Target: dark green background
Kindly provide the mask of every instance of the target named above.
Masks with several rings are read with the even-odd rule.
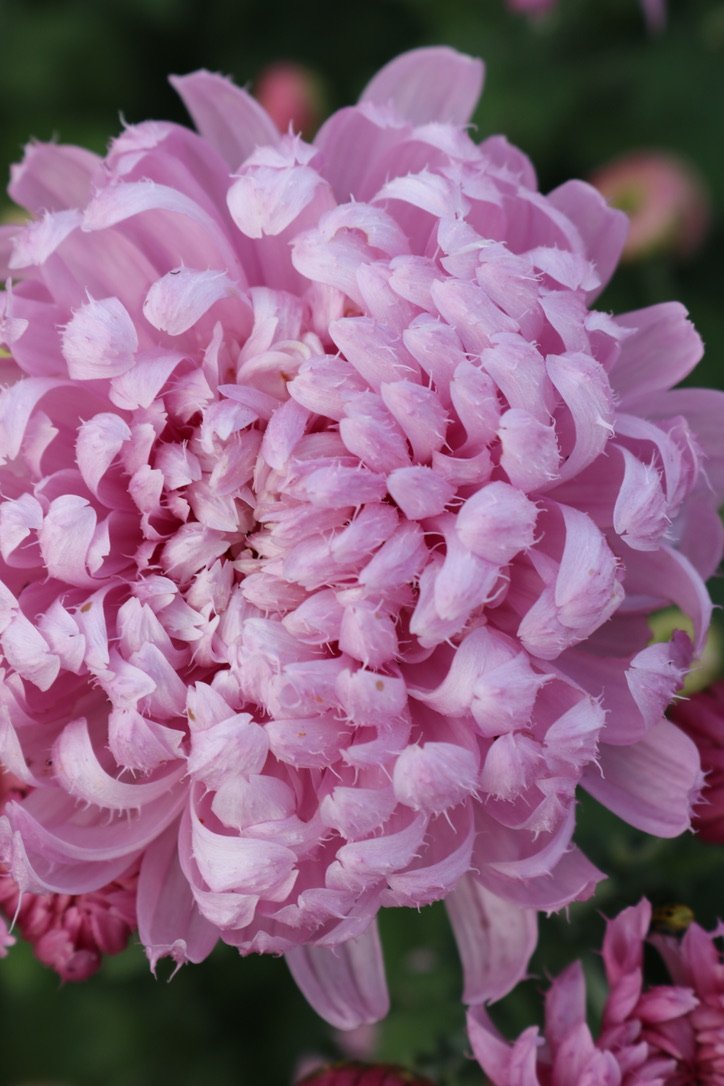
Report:
[[[153,117],[186,120],[165,76],[207,66],[249,85],[266,64],[281,58],[300,60],[321,74],[330,109],[353,100],[376,69],[401,50],[440,41],[485,57],[488,69],[485,97],[475,119],[481,137],[500,130],[532,156],[544,190],[572,176],[585,176],[609,158],[630,149],[653,147],[683,152],[697,164],[711,191],[715,219],[705,248],[685,265],[663,257],[621,270],[600,304],[620,311],[671,298],[683,300],[706,341],[707,357],[695,381],[724,387],[724,276],[722,270],[724,187],[724,3],[707,0],[670,0],[669,26],[661,36],[647,35],[636,0],[561,0],[555,15],[537,24],[505,12],[502,0],[371,0],[358,5],[292,0],[110,0],[95,4],[81,0],[0,0],[0,162],[4,174],[29,137],[79,142],[101,151],[119,127],[120,114],[130,123]],[[202,967],[187,967],[169,984],[151,979],[139,946],[106,963],[100,974],[83,986],[62,986],[20,946],[0,966],[0,1086],[42,1081],[74,1086],[152,1086],[164,1079],[182,1086],[286,1086],[302,1055],[337,1052],[333,1035],[298,995],[281,960],[241,959],[223,947]],[[542,979],[584,953],[589,967],[592,1016],[599,1010],[604,993],[596,953],[603,927],[600,909],[609,915],[646,893],[658,902],[687,901],[705,924],[724,911],[721,850],[686,838],[661,843],[629,829],[582,796],[578,839],[594,860],[612,875],[593,901],[542,923],[542,939],[533,966],[538,978],[520,987],[500,1008],[499,1021],[513,1033],[537,1018]],[[441,905],[421,912],[389,912],[382,920],[394,1009],[379,1031],[379,1055],[416,1064],[449,1086],[481,1082],[480,1072],[466,1059],[458,966]]]

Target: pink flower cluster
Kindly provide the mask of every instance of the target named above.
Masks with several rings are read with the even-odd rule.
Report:
[[[646,987],[643,981],[643,949],[651,918],[651,905],[644,899],[608,923],[603,945],[603,959],[609,987],[599,1037],[595,1042],[586,1023],[585,979],[580,961],[573,964],[554,980],[546,996],[544,1042],[535,1026],[525,1031],[511,1047],[498,1036],[484,1011],[476,1010],[469,1013],[469,1032],[475,1054],[494,1086],[694,1086],[720,1086],[724,1081],[724,961],[715,941],[724,934],[722,924],[710,934],[694,922],[680,942],[673,936],[651,936],[667,966],[672,983]]]
[[[681,305],[670,303],[616,317],[590,308],[621,254],[627,222],[588,185],[574,180],[542,196],[529,160],[499,136],[475,145],[464,128],[481,90],[482,64],[441,47],[402,55],[373,78],[358,106],[333,114],[311,144],[280,133],[255,101],[221,77],[203,72],[173,80],[200,132],[154,121],[125,129],[103,160],[74,146],[31,145],[9,189],[33,219],[0,234],[10,280],[0,302],[0,337],[12,354],[0,403],[0,759],[29,791],[0,817],[0,858],[21,893],[93,894],[139,865],[136,905],[139,933],[151,960],[201,961],[220,937],[243,952],[283,952],[308,999],[335,1024],[346,1029],[384,1014],[388,1001],[374,917],[382,906],[419,906],[445,897],[466,968],[466,998],[473,1003],[502,995],[522,974],[535,941],[535,913],[589,895],[600,874],[572,843],[578,785],[645,832],[669,836],[685,830],[702,779],[696,747],[662,715],[692,657],[685,633],[651,646],[647,615],[672,601],[692,615],[700,647],[711,615],[705,584],[723,549],[715,502],[724,488],[721,393],[669,389],[696,366],[702,346]]]

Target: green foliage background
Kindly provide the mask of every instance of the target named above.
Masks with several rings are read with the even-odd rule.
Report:
[[[292,0],[0,0],[0,165],[4,173],[29,137],[77,142],[101,151],[120,124],[155,117],[186,121],[165,76],[204,67],[228,73],[248,85],[267,63],[284,58],[305,62],[323,77],[329,109],[352,101],[376,69],[401,50],[440,41],[487,59],[487,92],[475,118],[480,137],[500,130],[532,156],[544,190],[572,176],[584,176],[616,154],[641,147],[669,148],[693,159],[713,194],[714,219],[707,245],[685,265],[663,257],[621,270],[600,304],[618,311],[677,297],[687,305],[709,348],[695,381],[724,388],[724,280],[721,254],[724,241],[724,4],[715,0],[671,0],[667,31],[657,36],[647,34],[636,0],[562,0],[553,16],[536,23],[504,11],[503,0],[370,0],[360,5]],[[0,966],[0,1086],[45,1082],[73,1086],[150,1086],[165,1079],[181,1086],[287,1086],[302,1056],[339,1054],[338,1040],[304,1003],[279,959],[241,959],[223,946],[201,967],[186,967],[169,985],[150,976],[140,947],[134,945],[83,986],[62,986],[20,946]],[[665,843],[637,834],[582,795],[577,840],[610,877],[593,900],[541,923],[541,940],[530,979],[500,1006],[496,1018],[512,1034],[538,1018],[542,980],[581,955],[589,970],[592,1017],[599,1012],[604,992],[597,959],[605,912],[609,915],[645,894],[658,902],[687,901],[705,925],[724,912],[722,852],[691,837]],[[425,1069],[445,1086],[481,1083],[481,1074],[466,1057],[459,969],[441,905],[418,912],[389,911],[382,920],[394,1010],[378,1031],[377,1054]]]

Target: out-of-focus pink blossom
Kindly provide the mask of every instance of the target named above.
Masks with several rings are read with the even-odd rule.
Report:
[[[510,1046],[496,1032],[484,1009],[470,1010],[467,1024],[475,1055],[494,1086],[660,1086],[720,1086],[724,1078],[724,961],[715,941],[724,931],[721,926],[710,933],[693,923],[680,942],[670,936],[657,935],[650,937],[666,962],[672,984],[645,986],[643,974],[643,949],[651,918],[651,907],[645,899],[608,923],[603,945],[603,960],[609,988],[598,1039],[594,1040],[587,1024],[584,974],[579,961],[554,980],[546,996],[544,1039],[535,1026],[528,1029]]]
[[[694,808],[694,828],[702,839],[713,843],[724,844],[724,682],[719,682],[705,690],[674,703],[668,715],[695,743],[699,751],[702,767],[706,777],[700,801]]]
[[[358,1063],[344,1063],[320,1069],[300,1080],[297,1086],[435,1086],[431,1081],[396,1065],[369,1065]]]
[[[291,128],[294,132],[310,135],[318,126],[322,118],[322,102],[323,96],[319,78],[314,72],[298,64],[287,62],[280,62],[268,66],[260,74],[255,84],[255,96],[279,130],[284,134]]]
[[[653,31],[658,31],[663,30],[666,24],[667,6],[666,0],[641,0],[641,6],[645,16],[648,26]]]
[[[510,10],[532,15],[542,15],[552,10],[557,4],[559,0],[507,0],[507,4]]]
[[[630,220],[630,229],[623,253],[624,259],[635,260],[661,252],[688,258],[700,247],[706,236],[710,218],[709,198],[703,181],[691,164],[673,154],[656,151],[638,151],[620,157],[600,169],[590,180],[611,205],[626,212]]]
[[[34,214],[32,223],[0,234],[13,284],[2,297],[0,333],[16,368],[0,400],[0,650],[0,759],[30,793],[7,803],[0,825],[0,857],[22,893],[93,894],[138,864],[138,932],[151,960],[201,961],[220,937],[243,952],[284,953],[305,995],[336,1027],[348,1029],[383,1016],[388,1000],[375,918],[380,908],[446,901],[465,967],[465,1000],[499,999],[524,973],[536,939],[536,912],[589,896],[601,873],[571,844],[578,786],[642,830],[670,837],[685,829],[702,779],[696,746],[662,715],[708,628],[711,605],[703,581],[718,564],[723,542],[715,501],[724,489],[724,394],[672,387],[698,363],[702,346],[681,305],[668,303],[614,317],[591,307],[617,262],[627,223],[591,186],[573,180],[542,196],[530,162],[501,136],[474,145],[465,127],[480,93],[483,65],[444,47],[403,54],[372,79],[358,106],[333,114],[310,144],[278,130],[258,103],[223,78],[203,72],[173,80],[200,132],[153,121],[126,129],[103,160],[75,147],[33,144],[13,174],[10,195]],[[691,615],[694,631],[651,646],[647,615],[672,602]]]
[[[666,21],[666,0],[640,0],[642,10],[649,29],[653,31],[659,31],[664,28]],[[558,4],[558,0],[506,0],[508,8],[513,11],[538,16],[551,11]]]

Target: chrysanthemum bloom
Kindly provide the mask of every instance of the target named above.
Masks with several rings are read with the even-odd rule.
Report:
[[[669,716],[695,743],[699,751],[702,767],[706,775],[700,801],[694,808],[694,828],[702,839],[713,843],[724,844],[724,682],[719,682],[687,699],[676,702],[671,708]]]
[[[300,1080],[297,1086],[434,1086],[429,1080],[398,1066],[388,1065],[369,1065],[357,1063],[347,1063],[332,1066],[318,1070]]]
[[[624,259],[635,260],[659,253],[688,258],[700,248],[706,236],[710,220],[710,201],[703,181],[692,165],[676,155],[658,151],[639,151],[624,155],[602,167],[590,180],[612,205],[626,211],[630,219],[630,230],[623,252]]]
[[[662,716],[693,652],[686,634],[650,647],[647,613],[673,602],[692,615],[699,643],[711,617],[704,582],[721,555],[722,394],[669,388],[697,364],[702,347],[680,304],[664,304],[616,318],[589,308],[616,263],[625,236],[625,218],[582,181],[540,195],[530,162],[500,136],[475,145],[464,128],[481,88],[482,64],[441,47],[403,55],[371,81],[359,106],[334,114],[311,145],[279,133],[258,104],[223,78],[203,72],[173,80],[201,132],[155,122],[126,129],[103,160],[72,146],[32,145],[12,177],[11,196],[35,215],[30,226],[5,231],[12,284],[3,296],[2,335],[18,368],[1,401],[0,642],[3,658],[0,759],[32,791],[0,819],[0,855],[21,891],[79,894],[102,888],[138,862],[137,926],[151,960],[201,961],[220,938],[246,952],[284,953],[307,998],[336,1025],[347,1029],[385,1014],[387,997],[375,919],[380,906],[419,906],[445,897],[464,960],[468,1001],[500,997],[523,973],[535,940],[535,913],[590,894],[601,873],[571,844],[578,784],[642,830],[667,836],[685,829],[701,777],[696,746]]]
[[[8,935],[3,915],[14,923],[20,934],[31,943],[39,960],[52,968],[66,981],[83,981],[97,971],[104,955],[119,953],[127,944],[129,936],[136,926],[135,903],[137,877],[135,873],[120,878],[94,892],[76,895],[24,892],[20,895],[17,884],[0,863],[0,956],[15,940]],[[0,769],[0,813],[7,802],[24,798],[28,790],[15,778]]]
[[[609,987],[599,1037],[595,1042],[586,1023],[585,981],[581,964],[577,961],[554,981],[546,995],[544,1042],[535,1026],[525,1031],[511,1047],[497,1035],[484,1011],[470,1011],[468,1025],[474,1053],[495,1086],[694,1086],[720,1086],[724,1081],[724,962],[715,941],[724,931],[721,926],[711,934],[693,923],[681,941],[660,935],[652,937],[667,965],[673,984],[645,987],[643,980],[643,949],[651,918],[651,906],[645,899],[608,923],[603,945],[603,959]]]

